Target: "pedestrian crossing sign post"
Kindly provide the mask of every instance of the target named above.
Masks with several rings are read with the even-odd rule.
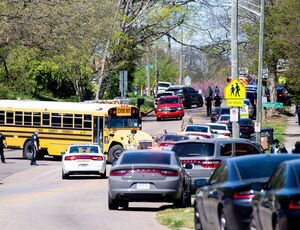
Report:
[[[233,79],[225,88],[224,93],[224,97],[226,100],[227,106],[232,107],[243,107],[244,105],[244,100],[246,97],[246,90],[243,84],[238,81],[239,80]]]

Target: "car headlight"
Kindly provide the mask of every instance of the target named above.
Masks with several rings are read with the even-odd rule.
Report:
[[[180,106],[179,108],[178,106],[178,110],[180,110],[184,108]]]
[[[157,110],[161,112],[163,110],[161,108],[157,108],[159,109]]]

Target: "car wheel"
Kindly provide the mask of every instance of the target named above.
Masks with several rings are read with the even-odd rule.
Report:
[[[222,209],[219,221],[220,225],[220,230],[229,230],[227,223],[227,219],[226,218],[223,210]]]
[[[118,210],[119,205],[118,207],[118,201],[113,199],[109,196],[107,197],[109,197],[108,200],[108,206],[109,210]]]
[[[156,117],[158,118],[155,120],[160,121],[161,121],[161,118]]]
[[[182,115],[180,118],[179,116],[179,120],[182,120],[183,119]]]
[[[188,207],[192,206],[191,199],[191,192],[190,191],[186,191],[185,200],[186,207]]]
[[[62,160],[62,156],[53,156],[54,160],[57,161],[61,161]]]
[[[104,173],[100,174],[101,178],[106,179],[107,177],[107,170],[105,169]]]
[[[64,172],[62,169],[62,179],[69,179],[69,174],[65,173]]]
[[[194,208],[194,226],[195,230],[199,230],[203,229],[201,223],[199,211],[197,207],[197,205],[195,201]]]
[[[124,150],[124,148],[120,145],[116,145],[112,147],[111,147],[108,153],[110,162],[115,162],[120,156]]]
[[[129,202],[127,201],[121,201],[119,204],[119,206],[123,208],[124,209],[128,209],[129,205]]]
[[[253,217],[251,217],[250,224],[250,225],[249,229],[252,230],[256,230],[257,228],[256,229],[255,219],[254,221]]]
[[[185,208],[186,206],[186,202],[187,198],[186,200],[186,195],[185,191],[182,191],[182,193],[179,199],[175,200],[174,203],[174,207],[177,208]]]

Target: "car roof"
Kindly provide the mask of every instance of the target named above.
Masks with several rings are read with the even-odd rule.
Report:
[[[208,125],[200,124],[190,124],[186,126],[191,126],[204,127],[208,127]]]
[[[219,126],[228,126],[226,124],[216,123],[207,123],[206,125],[210,126],[214,126],[218,125]]]
[[[147,150],[131,150],[125,151],[121,154],[121,158],[123,154],[138,153],[155,153],[153,154],[158,153],[167,153],[172,155],[176,154],[172,151],[157,149],[149,149]]]
[[[226,144],[227,143],[249,143],[253,145],[254,145],[249,139],[237,138],[235,139],[231,138],[221,139],[215,138],[217,139],[207,139],[189,140],[184,140],[174,143],[174,145],[188,143],[213,143],[211,144],[218,143],[222,143]]]
[[[257,159],[259,161],[270,158],[276,158],[280,159],[280,158],[284,160],[285,161],[283,162],[289,163],[287,162],[293,163],[293,161],[298,161],[298,163],[300,163],[300,159],[300,155],[297,156],[296,154],[256,154],[254,155],[246,155],[234,158],[226,159],[226,161],[231,162],[243,162],[251,160],[255,160]],[[293,159],[299,159],[299,160],[291,160]],[[287,159],[285,160],[283,159]]]

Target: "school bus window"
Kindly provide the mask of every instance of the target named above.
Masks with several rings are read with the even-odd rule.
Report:
[[[82,128],[82,114],[75,114],[75,117],[74,122],[75,128]]]
[[[7,112],[6,115],[6,124],[13,124],[14,122],[14,113],[12,112]]]
[[[34,112],[33,115],[33,125],[38,126],[40,126],[41,122],[41,113],[37,112]]]
[[[32,113],[30,112],[24,112],[24,125],[28,125],[31,126],[32,124]]]
[[[91,128],[91,115],[86,115],[85,113],[84,118],[84,128]]]
[[[17,111],[15,113],[15,124],[18,125],[22,125],[23,123],[23,112]]]
[[[51,123],[53,127],[61,127],[61,114],[57,113],[52,113],[51,119]]]
[[[63,117],[63,127],[73,127],[73,114],[64,114]]]
[[[5,118],[5,112],[4,111],[0,111],[0,124],[4,124]]]
[[[48,113],[43,113],[42,116],[42,125],[46,126],[50,126],[50,114]]]

